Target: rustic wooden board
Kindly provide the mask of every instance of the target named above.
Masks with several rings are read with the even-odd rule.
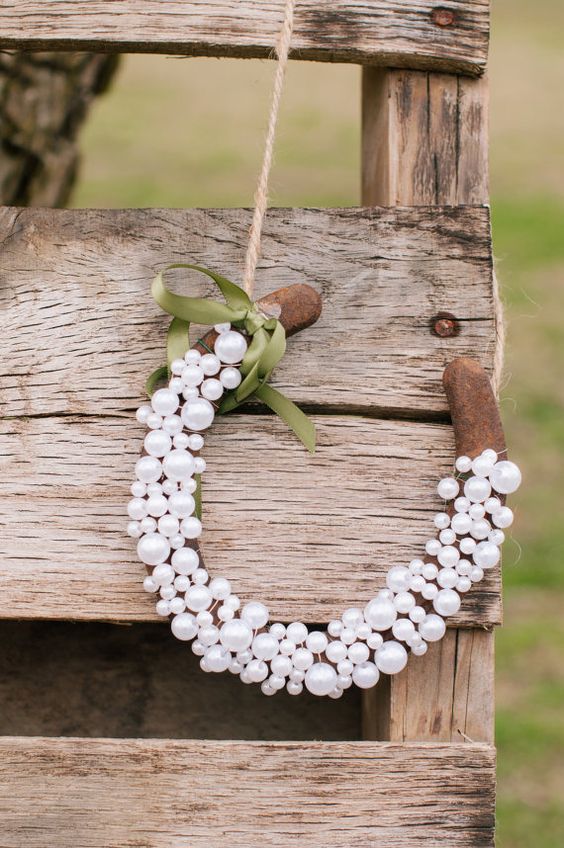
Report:
[[[229,416],[217,421],[204,449],[208,464],[204,489],[204,520],[203,551],[209,570],[232,579],[238,595],[261,598],[282,621],[326,622],[349,606],[366,603],[381,586],[389,566],[422,555],[425,541],[435,534],[431,517],[441,506],[435,482],[452,467],[454,452],[450,425],[373,420],[356,416],[316,416],[319,448],[312,458],[279,420],[271,416]],[[15,617],[128,620],[153,620],[153,600],[140,587],[145,568],[137,561],[134,542],[125,535],[125,505],[144,430],[131,415],[120,417],[42,417],[1,421],[0,525],[2,529],[0,616]],[[487,625],[500,621],[499,576],[492,573],[466,596],[461,612],[453,622]]]
[[[475,356],[487,370],[491,365],[494,343],[491,249],[488,209],[477,207],[433,209],[270,210],[266,222],[263,263],[258,275],[257,296],[292,282],[308,282],[323,293],[324,309],[320,322],[289,342],[287,355],[272,381],[299,403],[377,414],[426,417],[448,412],[440,377],[445,364],[456,355]],[[251,214],[242,210],[137,210],[71,211],[0,209],[1,328],[4,350],[9,351],[0,364],[0,385],[4,415],[88,414],[105,415],[130,409],[143,400],[145,379],[163,360],[167,318],[150,298],[149,285],[155,270],[173,261],[196,261],[240,281]],[[443,309],[454,313],[461,322],[457,338],[439,338],[431,333],[430,319]],[[186,273],[178,291],[216,295],[200,275]]]
[[[483,744],[469,745],[358,743],[260,743],[238,742],[1,737],[0,742],[0,808],[3,848],[44,848],[45,844],[66,848],[150,845],[154,848],[210,848],[263,848],[293,845],[335,848],[359,848],[370,845],[418,848],[423,845],[451,848],[490,848],[493,844],[494,750]]]
[[[222,56],[263,57],[270,55],[280,30],[283,12],[283,1],[265,3],[261,0],[169,0],[166,4],[155,0],[95,0],[87,3],[74,0],[5,0],[0,11],[0,48],[120,51]],[[301,0],[297,5],[292,45],[294,58],[451,70],[475,75],[482,71],[486,63],[489,31],[489,3],[485,0],[449,0],[447,12],[433,0],[366,0],[360,3],[349,0]]]

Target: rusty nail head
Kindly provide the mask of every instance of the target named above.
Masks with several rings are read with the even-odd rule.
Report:
[[[460,334],[460,325],[454,314],[447,312],[440,312],[432,318],[430,322],[431,332],[438,337],[445,338],[454,337]]]
[[[433,23],[440,27],[447,27],[452,26],[455,22],[455,13],[453,10],[439,7],[432,10],[431,17]]]

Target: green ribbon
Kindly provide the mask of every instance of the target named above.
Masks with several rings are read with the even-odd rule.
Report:
[[[174,359],[182,358],[189,347],[189,329],[191,323],[210,325],[228,323],[245,331],[251,339],[240,368],[243,379],[238,388],[226,394],[219,408],[219,413],[226,413],[236,408],[252,395],[256,397],[276,413],[294,432],[310,452],[314,453],[316,440],[314,424],[294,403],[267,383],[273,369],[283,356],[286,349],[286,339],[284,327],[276,318],[264,315],[243,289],[229,280],[201,266],[176,262],[168,266],[157,274],[152,283],[151,291],[156,302],[164,311],[173,316],[167,335],[167,355],[168,365],[157,369],[147,380],[147,391],[151,395],[158,382],[170,375],[170,364]],[[164,275],[168,270],[182,268],[199,271],[213,280],[225,298],[226,304],[208,299],[177,295],[170,291],[164,283]]]

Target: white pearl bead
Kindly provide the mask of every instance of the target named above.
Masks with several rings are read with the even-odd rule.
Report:
[[[184,400],[188,401],[193,400],[199,397],[199,389],[196,387],[184,387],[182,394]]]
[[[484,518],[486,512],[483,504],[479,503],[473,503],[468,512],[470,518],[475,521]]]
[[[417,605],[409,612],[409,616],[410,620],[417,624],[423,621],[426,615],[425,609],[421,606]]]
[[[153,593],[157,591],[159,587],[158,582],[151,576],[153,575],[149,575],[145,577],[143,583],[143,587],[145,591],[149,593]]]
[[[492,514],[497,511],[501,506],[501,502],[499,498],[495,497],[491,497],[486,500],[484,505],[485,511]]]
[[[241,617],[253,630],[257,630],[263,627],[267,624],[269,617],[269,612],[267,607],[263,604],[257,601],[251,601],[243,606],[241,613]]]
[[[495,529],[490,532],[488,536],[488,541],[500,546],[504,543],[505,539],[505,533],[499,529]]]
[[[128,516],[135,521],[139,521],[147,515],[147,505],[145,500],[140,498],[134,498],[128,502],[127,509]]]
[[[303,683],[305,676],[305,672],[301,670],[296,669],[292,669],[290,673],[289,678],[292,682],[299,683]]]
[[[221,323],[214,325],[214,329],[217,333],[221,334],[227,332],[231,329],[231,325],[232,324],[224,322],[226,323]]]
[[[487,479],[473,476],[467,480],[464,486],[464,494],[472,503],[483,502],[491,495],[491,487],[490,483]]]
[[[280,653],[287,655],[293,655],[296,650],[296,646],[295,643],[288,639],[284,639],[280,641]]]
[[[220,577],[216,577],[210,581],[209,588],[214,599],[223,601],[230,595],[231,589],[231,584],[226,578]]]
[[[221,365],[219,358],[213,354],[208,353],[203,355],[200,361],[200,365],[203,371],[204,375],[209,376],[213,376],[219,372]]]
[[[284,688],[285,684],[285,680],[284,678],[274,674],[271,674],[268,680],[269,684],[275,691],[279,691],[280,689]]]
[[[206,649],[204,656],[208,667],[211,672],[219,673],[227,670],[232,660],[231,653],[223,647],[217,644],[216,644]]]
[[[167,600],[169,600],[174,597],[175,593],[172,583],[174,577],[174,573],[170,566],[166,563],[162,563],[154,568],[151,576],[162,588],[169,587],[172,592],[168,598],[165,593],[160,595]]]
[[[444,635],[446,631],[446,625],[444,619],[440,616],[430,612],[419,625],[419,632],[424,639],[428,642],[432,642],[439,641]]]
[[[356,628],[356,632],[357,638],[361,640],[365,640],[369,637],[372,632],[371,626],[368,623],[364,622]]]
[[[439,483],[437,487],[437,491],[440,497],[444,500],[452,500],[459,494],[459,483],[454,477],[450,477],[448,478],[443,478]]]
[[[456,540],[456,534],[454,530],[449,528],[450,529],[443,530],[439,535],[439,541],[444,545],[452,545]]]
[[[417,576],[422,574],[425,563],[422,559],[417,558],[412,560],[409,565],[409,569],[412,574]]]
[[[148,418],[152,411],[151,407],[147,405],[143,405],[137,409],[136,413],[136,417],[137,421],[141,424],[146,425]]]
[[[399,613],[408,613],[416,604],[414,596],[409,592],[401,592],[396,595],[393,602],[396,609]]]
[[[352,607],[345,610],[342,616],[342,620],[345,627],[355,630],[364,620],[363,611],[357,607]]]
[[[244,666],[248,664],[253,658],[252,651],[248,648],[237,652],[236,657],[239,662]]]
[[[170,613],[173,614],[179,614],[185,611],[186,605],[184,598],[177,596],[171,599],[169,603]]]
[[[224,388],[221,382],[215,378],[206,379],[202,384],[201,389],[201,395],[211,401],[217,400],[222,396]]]
[[[439,571],[437,579],[437,583],[443,588],[454,588],[458,580],[458,575],[457,571],[453,568],[444,568]]]
[[[219,640],[219,628],[212,624],[200,628],[198,635],[198,638],[201,643],[207,647],[217,643]]]
[[[192,474],[194,470],[194,459],[191,453],[185,450],[174,449],[163,459],[163,468],[167,477],[177,482],[189,478]]]
[[[204,444],[204,437],[197,433],[194,433],[188,436],[188,446],[191,450],[196,451],[201,450]]]
[[[189,447],[189,438],[186,433],[182,432],[174,436],[173,440],[173,444],[176,449],[184,450]]]
[[[425,548],[426,552],[430,556],[437,556],[440,551],[442,546],[438,539],[431,539],[427,541]]]
[[[344,628],[341,634],[341,641],[347,645],[349,645],[356,641],[356,630],[351,628]]]
[[[472,464],[472,472],[475,476],[484,478],[489,476],[493,468],[493,463],[487,458],[482,455],[476,458],[475,458]]]
[[[202,474],[206,469],[206,463],[203,458],[198,456],[194,458],[194,474]]]
[[[410,619],[403,618],[397,620],[392,627],[392,632],[395,638],[401,641],[407,641],[415,633],[415,627],[413,623]]]
[[[140,522],[141,528],[144,533],[148,533],[155,532],[157,528],[157,524],[155,519],[151,517],[146,517]]]
[[[456,512],[460,513],[467,512],[471,505],[471,503],[468,498],[464,497],[458,497],[454,502],[454,507]]]
[[[236,660],[231,660],[228,670],[233,674],[237,675],[240,674],[243,669],[243,666],[235,659]]]
[[[496,491],[502,494],[510,494],[514,492],[519,488],[522,478],[520,470],[516,464],[507,460],[495,463],[490,476],[491,484]]]
[[[433,600],[437,595],[439,590],[437,586],[433,583],[427,583],[421,592],[422,597],[428,600]]]
[[[305,648],[297,648],[292,655],[292,660],[293,664],[296,669],[304,671],[310,668],[313,663],[314,658],[312,652]]]
[[[182,409],[181,415],[183,423],[188,429],[197,431],[207,429],[213,422],[215,414],[214,406],[205,398],[198,398],[196,399],[188,400],[184,405]]]
[[[358,664],[363,663],[368,660],[369,654],[369,648],[364,642],[356,642],[348,647],[348,657],[353,664]]]
[[[328,640],[326,634],[320,631],[313,631],[308,634],[305,642],[306,648],[315,654],[320,654],[325,651],[328,645]]]
[[[386,585],[391,591],[396,592],[406,591],[408,588],[411,575],[409,569],[404,566],[394,566],[388,570],[386,577]]]
[[[195,509],[195,499],[188,493],[183,491],[181,492],[176,492],[169,497],[168,504],[168,508],[171,514],[179,518],[185,518],[191,515]]]
[[[208,579],[208,573],[206,569],[200,567],[194,571],[192,575],[192,579],[195,583],[199,584],[203,584],[207,583]]]
[[[190,581],[188,577],[184,575],[177,575],[174,580],[174,588],[179,592],[185,593],[190,585]]]
[[[136,477],[141,481],[145,483],[150,483],[158,481],[162,475],[162,466],[160,461],[154,457],[144,456],[137,461],[135,468]]]
[[[465,576],[461,576],[458,580],[455,587],[459,593],[464,593],[470,590],[472,584],[470,579]]]
[[[279,641],[272,634],[264,632],[255,636],[252,642],[252,652],[257,659],[269,661],[279,652]],[[251,625],[247,623],[247,626],[251,629]]]
[[[226,599],[223,605],[236,612],[240,607],[240,601],[237,595],[232,595]]]
[[[204,372],[199,364],[188,364],[183,370],[181,376],[182,381],[185,387],[193,388],[199,386],[202,382],[204,378]]]
[[[351,660],[346,659],[340,661],[337,666],[337,670],[339,675],[344,675],[344,676],[352,674],[354,666]]]
[[[179,358],[172,361],[170,366],[170,370],[172,374],[176,375],[180,375],[185,365],[185,360]]]
[[[276,690],[271,687],[268,679],[261,684],[261,691],[262,691],[264,695],[269,696],[276,694]]]
[[[161,494],[157,494],[150,497],[147,501],[147,510],[152,517],[158,518],[164,515],[167,510],[167,498]]]
[[[454,567],[460,558],[460,555],[458,549],[452,546],[446,546],[441,548],[437,557],[440,564],[446,568],[450,568]]]
[[[353,682],[351,675],[338,675],[337,680],[337,687],[343,689],[347,689],[351,687]]]
[[[180,530],[184,537],[188,539],[196,539],[202,534],[202,525],[200,520],[194,516],[182,519]]]
[[[193,573],[198,568],[199,562],[199,557],[196,551],[189,547],[184,547],[174,551],[172,555],[171,562],[172,566],[177,573],[183,575],[188,575]]]
[[[138,498],[142,498],[146,494],[147,488],[146,484],[136,479],[131,485],[130,490],[133,497]]]
[[[397,617],[397,611],[393,602],[383,599],[373,599],[367,606],[364,613],[366,620],[374,630],[380,631],[384,631],[390,628]]]
[[[373,687],[378,681],[380,673],[376,665],[372,662],[364,662],[358,665],[353,669],[352,678],[356,686],[362,689],[367,689]]]
[[[461,540],[459,547],[462,553],[467,554],[471,554],[475,549],[477,542],[472,538],[465,538]]]
[[[481,540],[486,539],[491,529],[491,526],[487,520],[483,519],[478,520],[473,522],[471,532],[471,534],[474,539]]]
[[[179,400],[177,394],[169,389],[163,388],[156,391],[152,396],[151,403],[154,412],[162,416],[168,416],[173,414],[179,406]]]
[[[470,579],[473,583],[475,582],[479,582],[483,579],[484,573],[482,568],[476,566],[476,567],[472,568],[469,575]]]
[[[198,612],[209,608],[213,600],[211,593],[208,587],[204,585],[192,585],[187,591],[185,597],[187,607],[193,611]]]
[[[487,541],[483,541],[478,544],[473,554],[473,560],[476,565],[484,570],[492,568],[497,565],[500,559],[500,550],[498,546],[491,542]]]
[[[424,642],[421,636],[418,632],[414,632],[407,641],[407,644],[412,648],[420,645]]]
[[[169,515],[163,515],[158,521],[158,532],[169,538],[178,533],[179,523],[176,517]]]
[[[398,642],[390,640],[384,643],[375,653],[375,663],[380,671],[387,674],[393,674],[398,673],[405,667],[408,657],[406,649]]]
[[[457,458],[455,464],[456,470],[462,473],[466,473],[471,470],[472,465],[472,461],[470,457],[464,455]]]
[[[155,608],[158,615],[163,617],[167,617],[170,613],[170,609],[169,602],[161,599],[157,603]]]
[[[286,634],[286,627],[282,624],[278,622],[274,622],[269,628],[269,632],[279,640],[284,639]]]
[[[170,553],[170,546],[168,540],[160,534],[156,533],[148,533],[139,540],[137,547],[137,553],[142,562],[149,565],[157,565],[164,562],[168,557]]]
[[[170,378],[168,388],[173,391],[178,395],[183,391],[184,386],[183,382],[181,378],[177,376]]]
[[[223,363],[232,365],[241,361],[243,358],[247,349],[247,342],[244,336],[234,330],[230,330],[220,334],[216,340],[214,346],[215,353]]]
[[[186,352],[184,356],[185,363],[190,364],[199,364],[201,360],[202,356],[200,352],[194,348],[189,348]]]
[[[246,667],[250,680],[254,683],[260,683],[266,679],[269,673],[267,664],[263,660],[255,659],[250,661]]]
[[[197,656],[203,656],[205,651],[205,647],[197,639],[192,643],[191,648],[192,652]]]
[[[470,573],[471,567],[471,563],[465,559],[460,559],[457,565],[456,570],[459,575],[466,576]]]
[[[187,479],[180,482],[180,487],[181,491],[191,494],[195,492],[197,488],[197,483],[192,477]]]
[[[278,654],[271,661],[270,666],[273,673],[281,677],[287,677],[293,669],[292,661],[289,657]]]
[[[151,429],[158,429],[162,426],[163,420],[162,416],[157,413],[152,412],[147,419],[147,427]]]
[[[461,602],[460,597],[457,592],[452,589],[441,589],[433,601],[434,608],[439,615],[446,616],[455,614],[460,608]]]
[[[287,626],[287,638],[289,639],[297,645],[302,643],[306,640],[308,633],[307,627],[302,622],[293,622]]]
[[[342,621],[338,620],[331,620],[328,625],[327,629],[330,636],[335,637],[339,637],[343,629],[343,625]]]
[[[440,512],[435,515],[434,520],[434,524],[437,529],[443,530],[449,527],[450,523],[450,518],[448,514],[444,512]]]
[[[135,538],[139,538],[142,534],[142,530],[140,522],[134,520],[127,523],[127,532],[130,537]]]
[[[238,368],[228,367],[222,370],[219,376],[219,379],[226,390],[232,390],[238,387],[242,380],[242,376]]]
[[[316,662],[307,671],[305,677],[305,685],[309,692],[315,695],[320,696],[328,695],[334,690],[337,680],[337,674],[335,670],[331,665],[321,662]]]
[[[147,485],[147,494],[149,497],[157,495],[162,495],[162,486],[160,482],[155,482]]]
[[[502,506],[493,513],[492,520],[496,527],[505,529],[509,527],[513,522],[514,515],[512,510],[508,507]]]
[[[287,684],[286,688],[289,694],[295,696],[301,694],[303,690],[303,684],[290,681]]]
[[[368,638],[367,643],[370,648],[375,650],[380,647],[383,643],[383,636],[379,633],[374,633]]]
[[[416,656],[422,656],[427,652],[428,648],[428,646],[426,642],[424,642],[420,645],[412,647],[412,653]]]
[[[425,563],[422,573],[422,575],[426,580],[430,581],[435,579],[438,573],[438,567],[433,563]]]
[[[218,613],[218,618],[222,621],[229,621],[233,619],[235,614],[233,610],[230,609],[224,605],[223,605],[218,608],[217,615]]]
[[[466,513],[458,513],[453,516],[451,523],[452,530],[458,535],[464,535],[470,532],[472,525],[472,518]]]
[[[213,617],[212,613],[207,610],[202,610],[197,613],[196,618],[197,622],[200,627],[206,627],[213,624]]]
[[[240,619],[235,618],[230,621],[224,623],[221,628],[220,633],[220,639],[223,645],[227,648],[234,651],[242,651],[250,646],[253,640],[253,634],[251,629],[248,624]]]
[[[347,654],[347,647],[339,639],[328,643],[326,650],[326,657],[332,662],[337,663],[346,658]]]
[[[176,414],[163,418],[163,423],[162,427],[163,431],[171,436],[176,436],[180,435],[182,428],[182,422],[180,416]]]

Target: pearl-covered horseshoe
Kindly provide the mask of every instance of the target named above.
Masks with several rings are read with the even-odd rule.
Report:
[[[330,620],[326,632],[309,630],[303,623],[270,623],[268,607],[256,599],[242,604],[225,577],[211,577],[205,568],[198,542],[203,527],[196,513],[194,475],[205,473],[202,433],[213,424],[217,404],[224,392],[236,388],[242,379],[238,368],[248,345],[245,335],[227,325],[218,325],[180,359],[172,362],[169,386],[155,392],[150,404],[137,411],[137,421],[147,426],[143,454],[136,464],[127,532],[137,540],[138,555],[148,569],[143,588],[158,595],[157,614],[170,619],[172,632],[179,640],[190,641],[204,671],[231,671],[247,683],[259,683],[266,696],[284,688],[294,696],[304,690],[338,699],[353,683],[362,689],[375,686],[381,674],[396,674],[406,666],[409,651],[419,657],[427,651],[428,643],[440,640],[446,631],[445,617],[458,613],[464,594],[499,562],[505,529],[512,524],[513,513],[505,504],[505,496],[517,490],[522,478],[517,466],[508,460],[503,431],[488,376],[477,362],[461,357],[444,369],[443,381],[453,420],[457,453],[452,476],[439,481],[437,491],[446,504],[434,521],[438,536],[426,542],[425,554],[406,565],[393,565],[387,573],[386,584],[365,607],[345,609],[340,619]],[[274,293],[260,302],[261,308],[280,319],[289,335],[313,323],[320,314],[320,298],[309,286],[292,286]]]

